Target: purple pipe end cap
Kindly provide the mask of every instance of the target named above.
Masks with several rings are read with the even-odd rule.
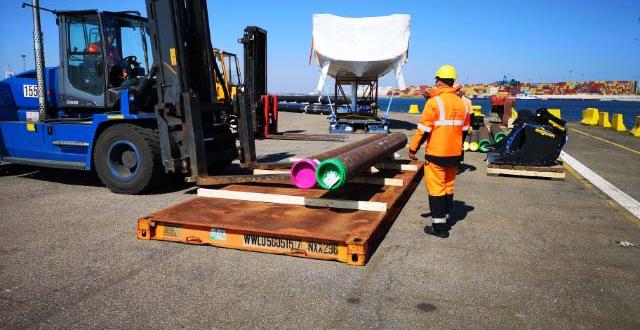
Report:
[[[291,179],[293,184],[299,188],[304,189],[309,189],[315,187],[316,183],[316,177],[315,172],[319,161],[314,159],[303,159],[293,164],[291,171]]]

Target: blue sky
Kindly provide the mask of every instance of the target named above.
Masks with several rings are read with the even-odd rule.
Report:
[[[311,36],[311,15],[315,13],[330,13],[343,16],[359,17],[406,13],[412,16],[409,61],[405,68],[405,78],[408,84],[432,83],[432,75],[439,65],[449,63],[457,67],[461,83],[488,82],[501,79],[504,75],[524,81],[597,80],[640,80],[640,1],[634,0],[589,1],[549,0],[525,1],[379,1],[334,0],[312,1],[293,0],[265,1],[227,1],[208,0],[214,47],[241,54],[241,47],[236,42],[246,25],[257,25],[268,30],[269,54],[269,91],[274,92],[306,92],[314,88],[319,74],[317,67],[308,65],[308,60]],[[10,66],[16,73],[22,70],[21,54],[26,54],[26,69],[33,67],[31,10],[20,8],[21,0],[1,0],[0,8],[0,68],[3,73]],[[80,1],[60,0],[41,0],[41,6],[57,9],[84,9],[88,6],[104,10],[126,10],[135,9],[146,12],[143,0]],[[44,12],[42,16],[47,66],[58,65],[57,29],[53,15]],[[395,80],[385,76],[380,85],[393,85]]]

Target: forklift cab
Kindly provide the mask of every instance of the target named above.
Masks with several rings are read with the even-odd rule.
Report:
[[[242,83],[238,60],[236,54],[231,53],[218,49],[214,49],[213,51],[216,62],[216,67],[222,72],[222,83],[217,76],[216,78],[216,91],[218,100],[224,101],[226,95],[231,99],[231,100],[235,99],[238,89]],[[226,94],[225,93],[225,87],[226,89]]]
[[[130,12],[100,12],[96,10],[84,11],[56,11],[60,34],[60,68],[58,97],[63,108],[100,109],[111,110],[119,101],[119,91],[125,87],[139,85],[150,70],[149,56],[150,42],[146,18]]]

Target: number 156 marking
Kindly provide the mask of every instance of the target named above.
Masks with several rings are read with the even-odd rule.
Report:
[[[37,89],[37,85],[23,85],[23,95],[24,97],[37,98],[38,96]]]

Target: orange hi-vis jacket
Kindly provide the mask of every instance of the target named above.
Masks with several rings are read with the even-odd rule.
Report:
[[[460,97],[463,101],[465,106],[465,109],[469,117],[469,122],[470,120],[470,119],[473,114],[473,110],[472,101],[464,95]],[[471,129],[470,130],[471,126],[469,125],[468,124],[466,128],[463,127],[463,133],[466,132],[470,133]]]
[[[412,152],[417,152],[425,137],[427,137],[426,155],[425,159],[445,167],[456,165],[460,159],[462,153],[463,131],[468,130],[470,123],[470,116],[471,110],[468,104],[455,94],[455,89],[448,87],[439,87],[429,94],[430,98],[426,103],[421,117],[417,125],[417,130],[410,142],[409,147]]]

